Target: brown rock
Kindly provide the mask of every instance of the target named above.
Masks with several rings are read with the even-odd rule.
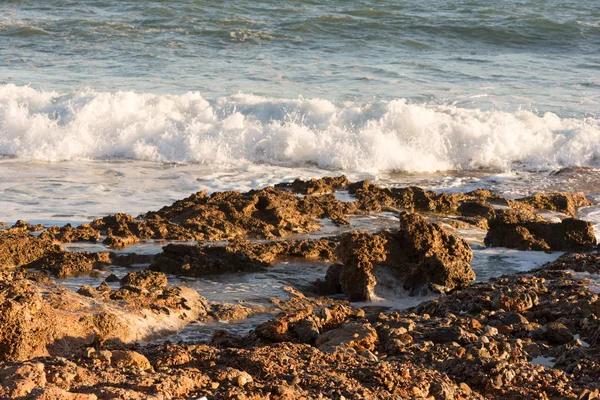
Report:
[[[555,250],[559,251],[585,249],[593,248],[596,244],[596,240],[592,226],[589,222],[572,218],[567,218],[558,223],[547,222],[528,212],[516,210],[498,210],[495,217],[489,221],[489,230],[485,240],[486,246],[515,248],[523,250]]]
[[[16,232],[12,230],[0,230],[0,269],[4,269],[31,263],[47,255],[57,253],[62,251],[60,246],[54,244],[50,241],[37,237],[31,235],[27,232]]]
[[[572,193],[557,192],[551,193],[537,194],[516,200],[515,202],[511,203],[512,206],[517,208],[525,205],[535,209],[540,209],[561,212],[571,216],[575,216],[577,208],[592,205],[592,204],[583,193]]]
[[[328,352],[334,352],[342,347],[350,347],[360,354],[367,350],[373,350],[378,339],[377,333],[370,324],[365,324],[357,322],[347,322],[339,328],[328,331],[318,336],[316,340],[316,345],[321,351]]]
[[[447,233],[437,225],[430,223],[419,215],[404,213],[400,215],[401,229],[393,233],[381,232],[373,235],[364,233],[354,232],[343,237],[339,249],[340,257],[344,264],[339,279],[343,291],[351,301],[361,301],[373,299],[378,274],[385,277],[380,283],[392,284],[390,289],[394,291],[394,286],[401,286],[413,293],[425,288],[443,292],[467,286],[476,278],[470,266],[472,252],[469,246],[462,239]]]
[[[138,271],[129,273],[123,277],[120,281],[122,285],[126,285],[138,287],[143,288],[161,288],[167,286],[167,279],[166,275],[162,273],[149,270]]]
[[[143,355],[134,351],[120,350],[113,350],[111,353],[111,363],[117,367],[122,368],[136,368],[144,370],[153,370],[152,366],[146,357]]]

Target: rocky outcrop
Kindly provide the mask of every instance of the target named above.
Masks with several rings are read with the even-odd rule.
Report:
[[[0,230],[0,270],[31,263],[47,255],[57,253],[63,250],[51,241],[30,235],[28,231],[24,231],[20,229],[10,229],[6,230]]]
[[[52,226],[43,231],[40,235],[41,238],[56,241],[63,243],[68,243],[81,241],[92,242],[96,242],[100,240],[100,231],[91,227],[89,224],[83,224],[76,227],[72,227],[71,224],[67,224],[61,227],[57,226]]]
[[[559,223],[549,222],[528,211],[516,210],[498,210],[495,217],[489,221],[489,230],[485,240],[485,245],[493,247],[505,247],[523,250],[552,250],[563,251],[592,249],[596,244],[596,240],[592,226],[589,222],[573,218],[565,218]]]
[[[41,281],[36,276],[16,273],[3,273],[0,282],[0,361],[27,360],[38,356],[70,354],[81,347],[101,343],[128,343],[179,330],[182,326],[199,317],[207,314],[209,308],[204,299],[194,290],[182,287],[145,290],[129,286],[114,290],[105,285],[97,289],[83,288],[77,294],[53,283]]]
[[[201,276],[211,274],[248,271],[258,271],[266,268],[279,258],[292,257],[299,257],[307,259],[317,259],[332,260],[336,258],[335,253],[338,243],[332,239],[326,239],[263,242],[235,241],[225,246],[214,245],[210,246],[199,246],[172,244],[165,246],[162,253],[156,255],[150,269],[174,274],[189,276]]]
[[[61,279],[73,276],[88,274],[92,272],[96,267],[110,265],[111,263],[111,257],[109,253],[104,252],[100,253],[78,252],[65,252],[61,250],[60,252],[54,252],[44,256],[24,266],[26,268],[33,268],[45,271]]]
[[[421,212],[426,212],[442,214],[457,213],[463,203],[470,202],[481,202],[485,204],[493,203],[503,205],[509,205],[505,199],[486,190],[478,190],[467,193],[438,193],[417,187],[395,188],[384,188],[367,181],[361,181],[348,185],[348,191],[357,198],[357,208],[364,211],[379,212],[388,208]]]
[[[575,216],[576,210],[581,207],[593,205],[592,204],[583,193],[576,193],[555,192],[549,193],[537,194],[523,198],[518,199],[514,202],[510,202],[512,208],[520,209],[545,210],[560,212],[571,216]]]
[[[468,286],[475,278],[475,274],[470,267],[472,252],[469,246],[461,239],[447,233],[437,225],[416,214],[402,213],[400,217],[401,228],[395,232],[382,232],[375,234],[355,232],[345,235],[340,244],[339,252],[343,265],[339,274],[339,280],[342,291],[352,301],[372,300],[375,295],[375,285],[387,286],[387,291],[406,290],[414,294],[423,288],[443,292]]]
[[[175,244],[170,244],[162,248],[163,252],[157,255],[150,269],[156,271],[173,274],[196,277],[205,275],[230,272],[255,271],[261,270],[266,268],[270,265],[265,262],[254,259],[248,256],[243,252],[238,252],[228,251],[227,246],[195,246]]]
[[[344,175],[337,177],[326,177],[318,179],[313,178],[306,181],[299,179],[297,179],[290,183],[280,183],[275,185],[275,189],[287,189],[299,194],[310,195],[321,194],[334,192],[334,191],[345,187],[351,183]]]

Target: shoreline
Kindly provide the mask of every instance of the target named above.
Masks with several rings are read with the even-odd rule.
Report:
[[[351,182],[343,176],[286,183],[244,193],[236,192],[198,193],[137,218],[119,213],[80,226],[42,227],[21,222],[0,231],[1,284],[0,305],[5,312],[0,317],[0,398],[209,398],[432,398],[436,399],[547,398],[593,399],[599,397],[600,355],[600,302],[596,288],[600,265],[592,224],[575,218],[577,208],[592,205],[582,193],[547,193],[510,200],[485,190],[462,193],[438,193],[414,187],[387,189],[366,181]],[[287,297],[271,297],[260,304],[209,301],[181,280],[173,287],[165,274],[192,279],[249,271],[261,275],[281,259],[327,262],[327,273],[309,287],[282,287]],[[486,231],[485,244],[491,247],[568,252],[557,260],[536,269],[475,283],[472,247],[455,233],[471,227]],[[173,334],[192,322],[243,321],[258,315],[271,316],[244,335],[217,329],[209,343],[146,344],[151,338]],[[69,252],[61,244],[87,242],[122,249],[148,239],[172,241],[157,254]],[[368,302],[380,297],[382,288],[416,295],[435,294],[436,298],[402,311]],[[97,288],[85,284],[74,293],[51,280],[94,274],[118,264],[126,276],[109,275]],[[384,211],[397,218],[384,229],[356,229],[350,216],[367,216]],[[344,230],[317,238],[309,235],[321,231],[323,218]],[[200,244],[176,244],[182,240]]]

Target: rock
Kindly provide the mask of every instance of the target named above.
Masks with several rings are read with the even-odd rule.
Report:
[[[36,388],[44,387],[47,383],[45,371],[45,365],[42,363],[27,361],[20,365],[14,365],[0,372],[0,397],[5,398],[20,398],[25,397],[31,393]]]
[[[88,224],[83,224],[77,227],[73,227],[69,224],[61,227],[55,226],[50,227],[40,234],[40,238],[41,238],[53,241],[58,241],[62,243],[68,243],[81,241],[92,242],[94,243],[100,240],[100,232],[92,227]]]
[[[167,278],[165,274],[159,272],[148,270],[143,270],[141,271],[131,272],[124,276],[120,281],[122,285],[128,285],[143,288],[161,288],[167,286]]]
[[[492,301],[494,309],[499,310],[501,309],[505,311],[514,312],[521,312],[530,309],[539,303],[537,292],[530,290],[513,290],[509,291],[497,290],[492,295]]]
[[[357,351],[360,355],[367,350],[373,350],[378,339],[377,333],[370,324],[364,324],[356,322],[348,322],[337,329],[331,330],[319,335],[316,341],[316,346],[322,351],[331,353],[343,347],[349,347]]]
[[[110,264],[110,258],[109,253],[70,252],[62,251],[50,253],[26,265],[25,268],[34,268],[46,271],[59,278],[65,278],[73,276],[77,276],[91,273],[97,266]]]
[[[113,273],[110,274],[110,275],[105,278],[105,282],[109,282],[111,283],[116,282],[120,282],[120,279]]]
[[[113,350],[111,353],[111,363],[115,366],[121,368],[136,368],[144,370],[153,370],[152,366],[147,358],[143,355],[139,353],[134,351],[122,350]]]
[[[169,332],[177,331],[190,322],[208,314],[208,303],[194,289],[182,287],[157,289],[151,291],[131,290],[132,286],[124,286],[117,290],[105,288],[82,290],[83,296],[49,282],[38,283],[18,273],[5,273],[0,279],[0,361],[19,361],[41,356],[68,354],[96,343],[129,343]]]
[[[157,255],[155,261],[150,267],[151,270],[180,275],[193,276],[200,276],[209,274],[229,272],[252,271],[257,271],[267,268],[269,264],[251,258],[242,252],[229,252],[226,247],[220,246],[193,246],[177,244],[169,244],[163,248],[163,253]]]
[[[373,299],[375,286],[387,284],[387,290],[393,291],[402,288],[416,294],[424,288],[440,292],[444,292],[468,286],[475,278],[475,274],[470,267],[472,252],[468,244],[458,237],[448,234],[436,224],[430,223],[417,214],[402,213],[400,217],[401,229],[393,233],[383,232],[372,234],[356,232],[345,235],[340,243],[339,252],[343,265],[339,277],[342,290],[350,301],[364,301]],[[383,277],[378,282],[377,275]]]
[[[510,205],[517,207],[524,205],[528,206],[534,209],[540,209],[561,212],[571,216],[575,216],[577,208],[592,205],[592,204],[583,193],[571,193],[557,192],[551,193],[537,194],[523,198],[518,199]]]
[[[330,295],[340,293],[342,293],[342,289],[340,281],[340,274],[345,265],[338,263],[330,265],[327,270],[326,275],[324,280],[318,279],[315,283],[316,290],[319,294],[324,295]]]
[[[525,211],[513,210],[498,210],[495,217],[489,221],[489,230],[485,240],[486,246],[516,248],[522,250],[553,250],[560,251],[586,249],[596,246],[596,241],[592,226],[589,222],[573,218],[565,218],[559,223],[553,223],[545,221],[534,215]]]
[[[544,339],[553,344],[562,344],[570,342],[574,339],[574,337],[567,327],[563,324],[556,322],[552,322],[547,324],[542,328],[541,335]]]
[[[347,186],[350,182],[344,175],[337,177],[326,177],[319,179],[314,178],[306,181],[299,179],[297,179],[290,183],[282,183],[275,185],[275,188],[280,189],[288,189],[300,194],[309,195],[320,194],[333,192],[337,189]]]
[[[57,387],[49,387],[40,390],[36,390],[34,394],[35,399],[42,400],[95,400],[99,398],[94,394],[73,393]]]
[[[455,397],[455,387],[454,387],[446,382],[434,382],[430,387],[429,394],[436,399],[443,400],[453,400]]]
[[[456,342],[466,344],[470,342],[470,338],[466,331],[459,327],[443,327],[434,330],[425,334],[425,337],[435,343],[443,343]]]
[[[251,309],[237,304],[214,304],[211,308],[210,314],[216,319],[222,321],[231,321],[242,320],[247,318],[255,312]]]
[[[252,376],[246,372],[237,369],[231,368],[227,371],[226,378],[227,380],[237,386],[242,387],[246,386],[248,384],[253,382]]]
[[[27,232],[16,231],[12,228],[8,230],[0,230],[0,269],[4,269],[29,264],[47,255],[62,252],[60,246],[54,244],[50,241],[37,237],[31,235]]]
[[[464,201],[458,206],[457,210],[459,214],[465,217],[483,217],[487,219],[491,218],[495,215],[495,211],[493,205],[487,202],[483,201],[474,201]]]

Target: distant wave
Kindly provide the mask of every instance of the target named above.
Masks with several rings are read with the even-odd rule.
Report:
[[[0,155],[27,159],[53,161],[87,159],[127,158],[162,162],[220,164],[258,163],[289,166],[316,165],[322,168],[360,172],[375,172],[396,170],[415,171],[492,168],[497,169],[546,169],[564,166],[596,165],[600,157],[600,121],[592,118],[583,119],[561,118],[551,112],[540,116],[528,111],[515,112],[484,111],[423,104],[411,104],[404,100],[376,101],[368,104],[350,103],[335,104],[323,99],[279,99],[240,94],[209,101],[196,92],[174,95],[162,95],[131,92],[98,92],[91,90],[63,93],[38,91],[28,86],[0,85]]]

